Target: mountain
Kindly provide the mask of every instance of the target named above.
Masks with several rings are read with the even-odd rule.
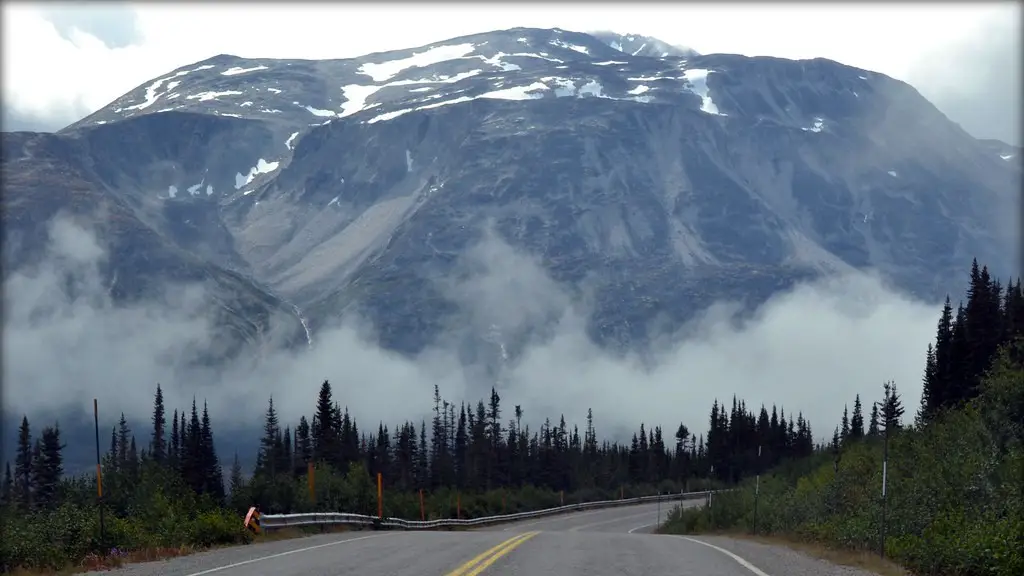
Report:
[[[712,302],[726,297],[754,304],[799,281],[837,270],[875,268],[898,287],[928,298],[962,291],[964,263],[977,256],[1001,275],[1013,270],[1014,204],[1019,190],[1020,164],[956,126],[907,83],[825,59],[797,60],[694,52],[645,37],[519,28],[457,38],[421,47],[340,60],[244,59],[224,54],[163,74],[56,134],[3,134],[4,235],[22,237],[19,254],[6,255],[5,273],[38,254],[44,222],[60,209],[85,217],[101,207],[100,233],[114,254],[108,273],[126,299],[173,280],[204,280],[226,303],[222,324],[245,341],[258,340],[276,321],[292,346],[306,345],[308,335],[345,313],[357,311],[373,321],[383,346],[412,354],[466,321],[467,310],[438,281],[466,273],[465,256],[491,226],[499,238],[539,260],[551,277],[575,294],[587,290],[595,304],[588,329],[603,346],[642,346],[657,325],[675,327]],[[533,327],[492,326],[503,341],[521,341]],[[479,330],[464,342],[494,342]]]
[[[602,41],[614,49],[632,56],[642,56],[658,58],[671,57],[692,58],[700,55],[694,50],[687,47],[672,45],[652,37],[632,34],[620,34],[609,31],[596,31],[589,34]]]

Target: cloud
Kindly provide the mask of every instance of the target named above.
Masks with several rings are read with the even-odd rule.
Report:
[[[1021,78],[1021,32],[1019,4],[1014,4],[1018,12],[1014,15],[992,14],[977,25],[978,34],[955,38],[948,44],[934,50],[930,57],[920,61],[908,71],[907,80],[940,109],[969,132],[979,138],[993,138],[1017,145],[1021,143],[1020,126]]]
[[[661,425],[670,434],[681,421],[697,434],[705,429],[712,400],[729,402],[734,393],[755,410],[761,404],[781,403],[791,415],[800,411],[811,420],[817,438],[828,438],[846,404],[859,393],[867,406],[880,397],[882,381],[895,379],[911,415],[918,402],[925,347],[933,335],[939,307],[895,293],[872,274],[850,274],[805,285],[771,299],[752,316],[741,319],[732,303],[718,303],[679,333],[660,342],[651,357],[607,353],[593,344],[585,334],[585,307],[546,275],[538,263],[489,233],[469,255],[464,269],[473,273],[450,285],[452,297],[461,297],[478,324],[512,329],[522,320],[556,319],[556,329],[530,341],[519,356],[507,361],[497,379],[507,419],[517,403],[525,409],[524,420],[536,426],[546,417],[582,424],[588,408],[593,408],[600,436],[624,439],[642,423]],[[163,383],[168,407],[185,408],[194,396],[207,400],[219,430],[258,427],[271,393],[285,423],[295,424],[300,414],[311,415],[320,383],[326,378],[334,384],[336,396],[365,427],[428,418],[434,383],[446,399],[457,402],[483,400],[493,382],[473,376],[473,366],[463,366],[448,340],[411,359],[379,348],[366,337],[365,325],[351,321],[317,334],[315,348],[298,352],[268,351],[259,362],[240,361],[216,370],[188,366],[189,359],[212,342],[204,293],[199,287],[170,287],[166,298],[128,307],[114,306],[100,272],[105,250],[90,233],[61,218],[52,224],[48,254],[37,267],[9,273],[4,288],[4,404],[9,413],[49,418],[70,411],[87,414],[95,396],[105,414],[148,414],[156,381]]]
[[[648,35],[704,53],[720,52],[793,58],[825,57],[927,86],[926,93],[969,131],[980,137],[1001,137],[1016,111],[1016,100],[1005,89],[1020,83],[971,71],[1017,69],[1010,64],[1018,51],[1007,51],[1006,37],[1019,37],[1020,7],[1015,3],[975,3],[963,5],[863,4],[782,5],[732,4],[643,4],[591,6],[586,11],[573,4],[408,5],[396,11],[394,5],[308,4],[238,6],[213,4],[122,4],[103,13],[72,11],[52,5],[49,11],[8,3],[3,6],[4,103],[20,116],[44,117],[54,130],[99,109],[121,95],[170,70],[222,53],[254,58],[347,58],[374,52],[407,48],[478,32],[522,26],[586,31],[603,30]],[[941,82],[948,77],[973,79],[971,92]],[[952,55],[965,66],[943,67]],[[1005,22],[999,35],[993,35],[992,22]],[[971,112],[980,106],[994,110],[985,116]],[[946,95],[964,94],[963,102]]]

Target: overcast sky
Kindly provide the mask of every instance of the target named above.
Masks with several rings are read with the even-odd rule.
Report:
[[[338,5],[162,3],[144,4],[121,3],[35,4],[5,2],[3,8],[3,129],[56,130],[100,108],[131,89],[170,70],[222,53],[248,57],[303,58],[346,58],[377,51],[412,47],[471,33],[524,26],[586,31],[602,30],[649,35],[705,53],[721,52],[794,58],[825,57],[909,81],[955,121],[976,136],[1019,143],[1020,7],[1016,2],[954,4],[896,3],[826,4],[605,4],[414,4]]]

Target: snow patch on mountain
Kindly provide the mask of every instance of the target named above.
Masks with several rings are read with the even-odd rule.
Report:
[[[590,55],[589,49],[587,47],[573,44],[560,40],[556,39],[549,42],[552,45],[562,48],[573,50],[586,55]]]
[[[233,90],[228,90],[224,91],[209,91],[187,96],[186,98],[190,100],[197,100],[201,102],[205,102],[211,100],[215,100],[225,96],[242,95],[244,92]]]
[[[406,58],[376,63],[365,63],[358,68],[359,73],[369,76],[376,82],[383,82],[392,78],[400,72],[409,68],[428,66],[449,60],[463,57],[472,52],[476,47],[471,43],[436,46]]]
[[[261,70],[265,70],[269,68],[264,65],[258,65],[251,67],[247,68],[237,67],[233,67],[220,73],[225,76],[232,76],[246,73]]]
[[[172,76],[167,77],[156,80],[151,85],[147,87],[145,95],[145,100],[141,103],[114,110],[119,113],[123,110],[142,110],[147,108],[154,104],[162,95],[167,93],[181,82],[173,82],[168,87],[166,91],[162,94],[158,92],[163,84],[172,78],[179,77],[190,73],[187,70],[178,72]]]
[[[813,124],[809,127],[803,127],[802,130],[807,131],[815,132],[817,133],[823,131],[824,123],[822,118],[815,117]]]
[[[706,80],[710,71],[705,69],[689,69],[684,71],[684,78],[692,87],[692,91],[701,98],[702,102],[701,106],[701,110],[709,114],[722,115],[711,98]]]
[[[278,168],[280,163],[277,161],[268,162],[261,157],[255,166],[249,169],[248,173],[244,175],[240,173],[236,173],[235,180],[235,189],[240,189],[249,184],[260,174],[264,174],[272,172]]]
[[[543,94],[537,91],[543,91],[550,90],[550,87],[541,82],[534,82],[528,86],[522,87],[515,87],[492,91],[482,94],[480,98],[486,98],[512,100],[524,100],[542,98]]]
[[[366,100],[384,86],[370,86],[351,84],[342,87],[342,92],[346,100],[342,105],[342,111],[339,116],[346,117],[363,110],[366,106]]]

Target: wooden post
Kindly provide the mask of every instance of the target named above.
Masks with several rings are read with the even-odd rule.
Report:
[[[377,483],[378,505],[378,513],[379,519],[383,520],[383,506],[382,483],[382,473],[378,472],[377,475]]]

